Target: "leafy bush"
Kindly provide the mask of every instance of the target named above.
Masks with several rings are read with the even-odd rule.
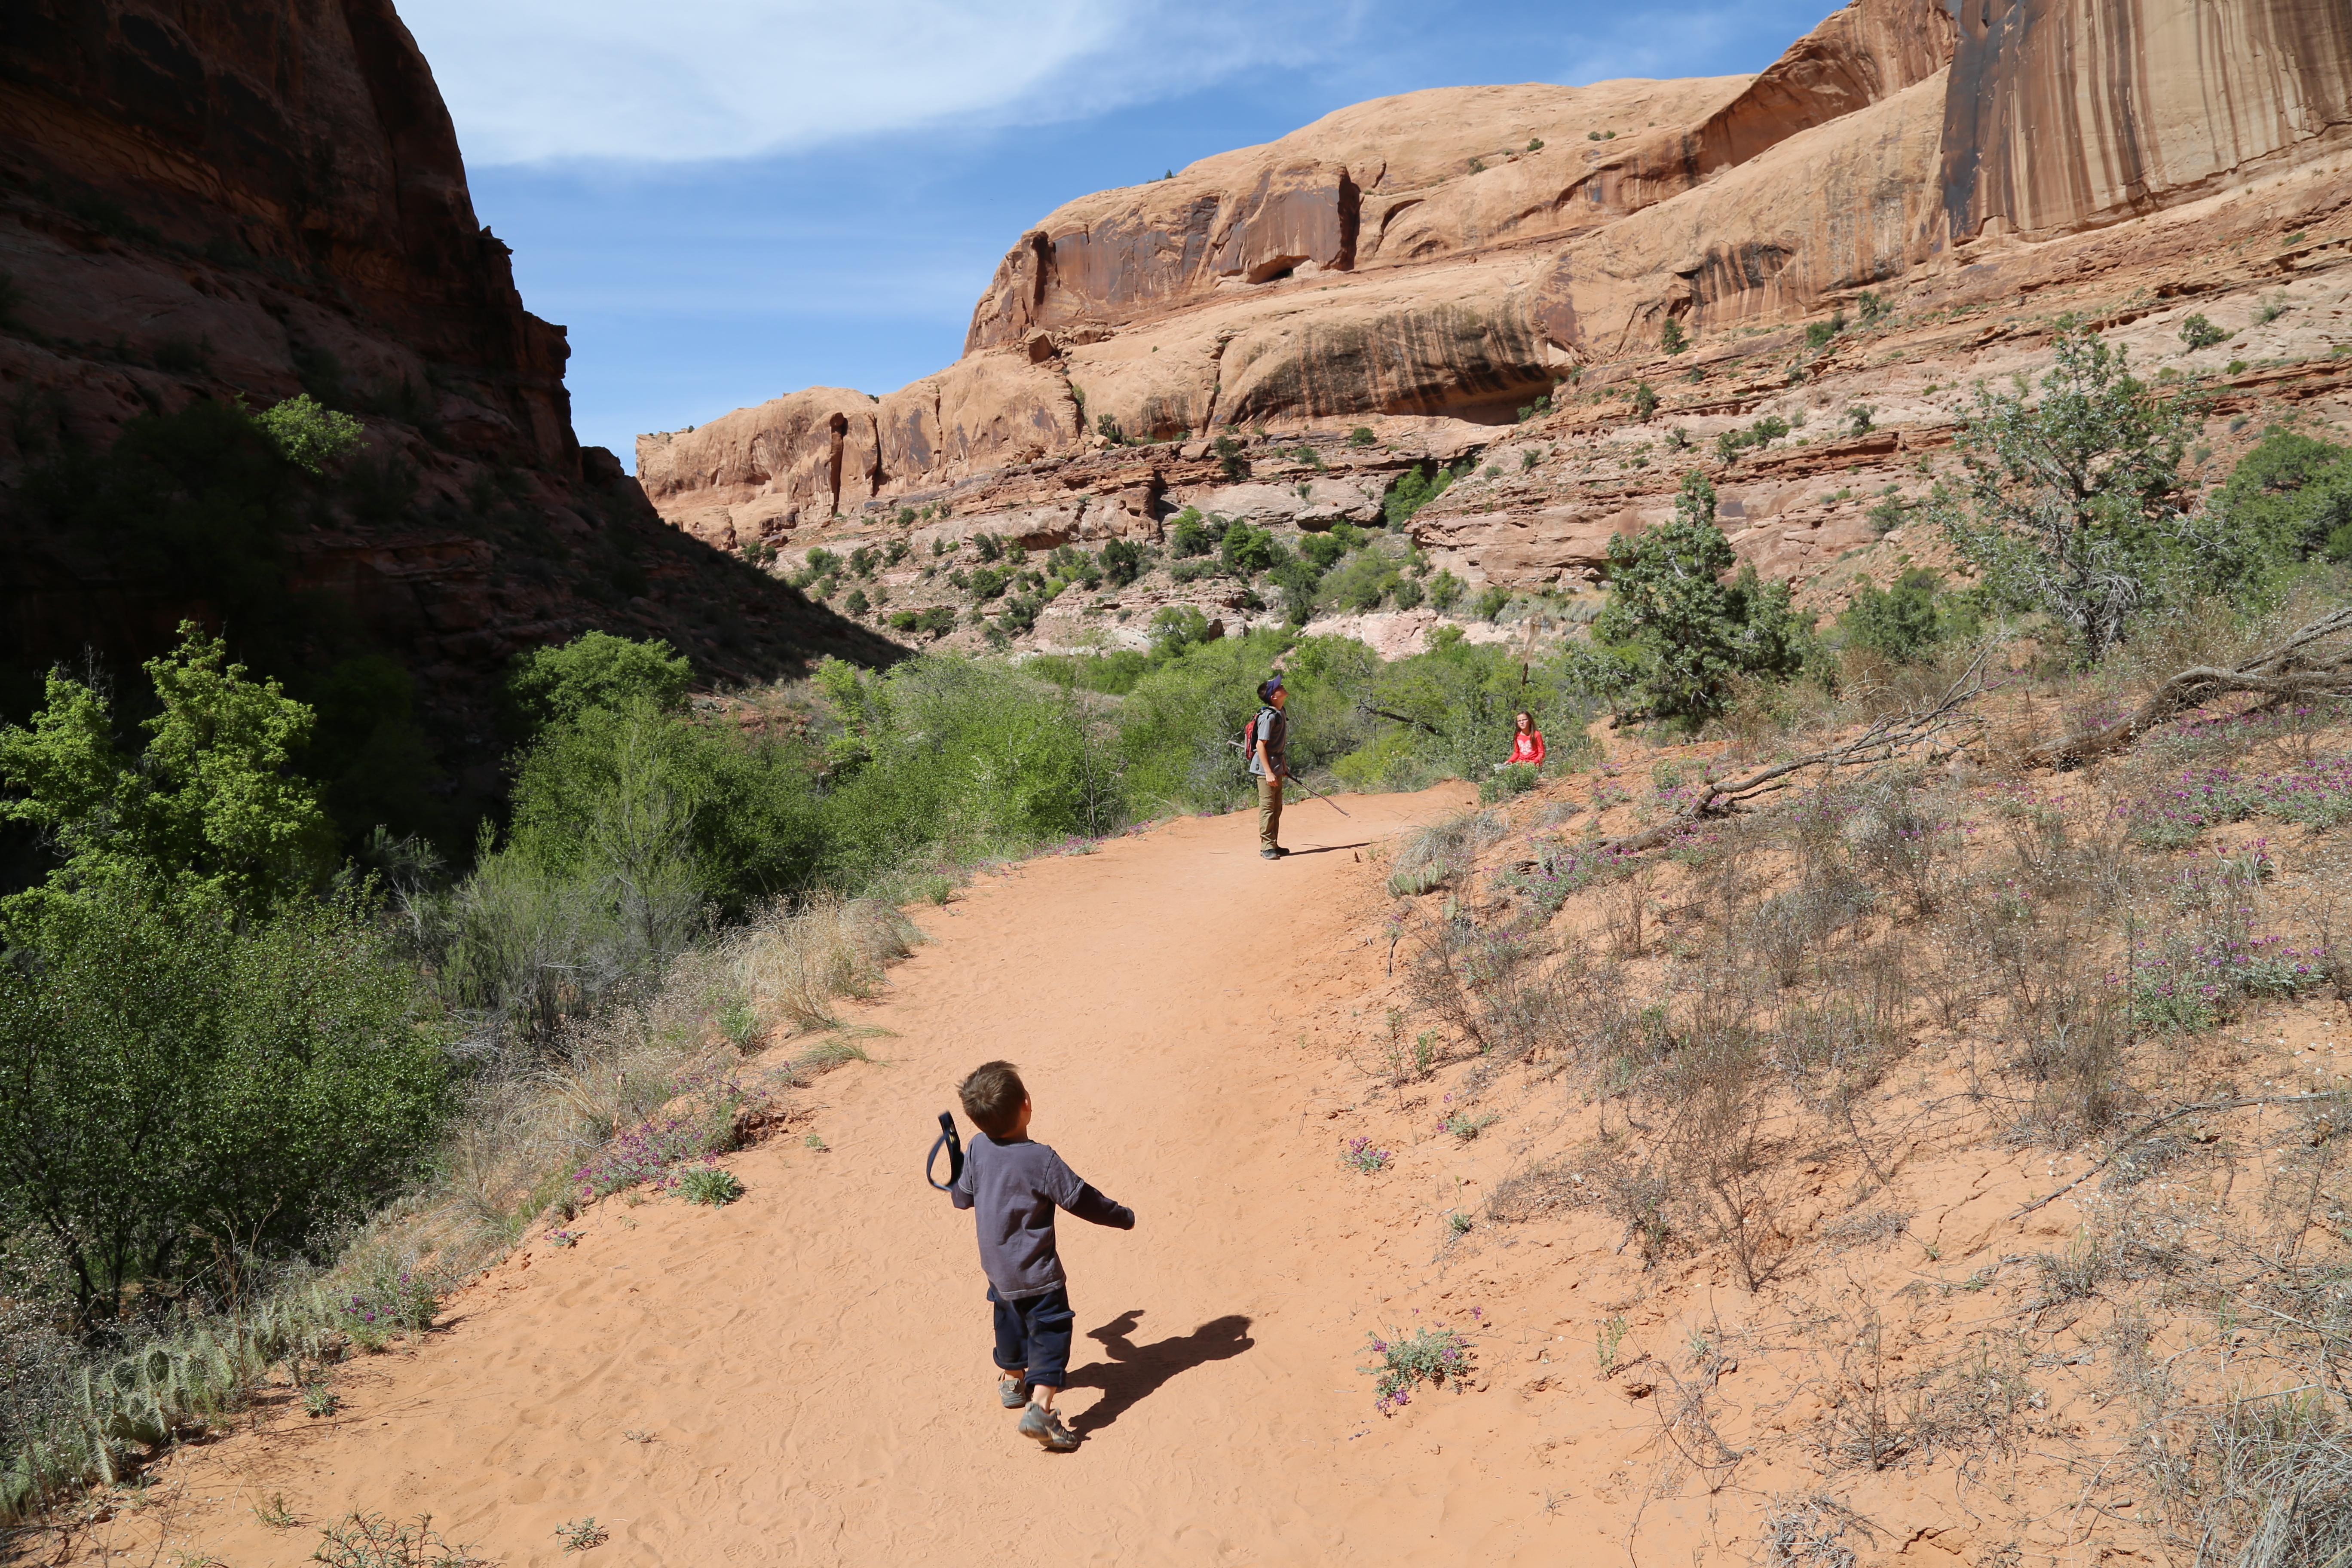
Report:
[[[1507,765],[1480,781],[1478,797],[1481,805],[1489,805],[1507,800],[1533,789],[1539,781],[1539,769],[1532,763],[1515,763]]]
[[[575,721],[591,710],[620,710],[643,703],[666,712],[679,709],[693,680],[692,665],[664,641],[626,639],[601,631],[590,631],[562,645],[534,649],[517,657],[503,689],[504,702],[520,734],[533,735],[554,724]]]
[[[1667,316],[1662,326],[1660,345],[1664,353],[1673,355],[1684,353],[1690,344],[1679,318]]]
[[[1242,446],[1229,435],[1222,435],[1214,438],[1213,448],[1218,460],[1221,473],[1230,482],[1238,482],[1250,477],[1251,466]]]
[[[16,1154],[0,1166],[0,1213],[32,1220],[61,1242],[83,1321],[117,1319],[135,1281],[184,1281],[212,1265],[207,1234],[255,1249],[301,1247],[327,1218],[389,1195],[446,1109],[447,1077],[438,1037],[411,1017],[412,984],[361,896],[286,900],[267,913],[240,913],[215,890],[131,870],[52,902],[12,933],[31,962],[0,965],[0,1138]]]
[[[1105,543],[1100,552],[1100,566],[1103,577],[1115,588],[1129,586],[1141,575],[1146,563],[1139,547],[1126,539],[1112,539]]]
[[[2352,561],[2352,448],[2275,426],[2239,463],[2201,515],[2189,522],[2202,586],[2225,594],[2263,587],[2267,580],[2313,557]]]
[[[1338,611],[1363,613],[1377,609],[1391,594],[1401,579],[1401,568],[1395,558],[1375,549],[1369,549],[1354,554],[1322,578],[1318,597],[1325,606]]]
[[[1656,411],[1660,400],[1656,391],[1644,380],[1638,384],[1632,396],[1632,402],[1636,420],[1643,423],[1648,422]]]
[[[879,675],[827,659],[817,675],[843,730],[829,751],[835,773],[819,814],[825,879],[840,887],[859,887],[881,871],[927,851],[1000,851],[1069,836],[1097,837],[1124,821],[1124,803],[1106,742],[1086,709],[1063,690],[1002,666],[938,656],[917,656]]]
[[[593,708],[549,730],[523,755],[518,769],[508,853],[559,881],[603,886],[629,921],[674,920],[679,900],[708,900],[732,913],[753,900],[805,886],[816,869],[821,835],[807,760],[793,743],[749,736],[733,725],[665,712],[647,700],[617,708]]]
[[[1216,537],[1206,525],[1201,513],[1195,508],[1186,507],[1172,521],[1167,532],[1171,553],[1181,560],[1206,554],[1213,546]]]
[[[1468,471],[1469,460],[1465,458],[1458,469],[1435,463],[1419,463],[1407,469],[1392,483],[1383,498],[1382,510],[1389,529],[1401,531],[1411,517],[1443,493],[1461,473]]]
[[[1716,495],[1704,475],[1695,470],[1685,478],[1672,520],[1650,527],[1631,540],[1614,535],[1610,543],[1610,603],[1592,625],[1596,640],[1637,649],[1643,662],[1627,696],[1638,710],[1653,717],[1705,717],[1721,711],[1733,679],[1745,674],[1785,678],[1803,665],[1811,627],[1792,608],[1787,584],[1763,584],[1748,563],[1727,587],[1719,579],[1737,558],[1715,521]]]
[[[1473,1342],[1456,1331],[1428,1325],[1402,1335],[1391,1329],[1385,1339],[1378,1333],[1368,1335],[1368,1350],[1378,1358],[1376,1364],[1360,1368],[1359,1372],[1376,1376],[1376,1404],[1385,1413],[1409,1405],[1412,1389],[1424,1384],[1441,1384],[1450,1379],[1458,1384],[1474,1367]]]
[[[256,426],[267,436],[287,460],[314,474],[321,472],[329,463],[356,448],[364,437],[364,426],[357,417],[322,406],[306,393],[299,394],[252,416]]]
[[[679,1195],[691,1204],[711,1206],[723,1206],[741,1196],[744,1190],[743,1184],[730,1171],[714,1164],[701,1164],[679,1173],[677,1183]]]
[[[2194,313],[2184,319],[2179,336],[2188,351],[2194,352],[2226,341],[2233,334],[2214,325],[2201,313]]]
[[[310,738],[312,710],[286,698],[275,681],[250,681],[243,665],[227,663],[224,644],[191,623],[182,623],[178,647],[144,666],[163,710],[142,724],[151,738],[140,756],[127,759],[114,748],[112,710],[105,696],[58,670],[47,678],[47,702],[29,729],[0,728],[0,778],[22,792],[22,798],[0,802],[0,816],[33,826],[55,840],[65,862],[49,885],[0,900],[0,920],[20,921],[57,900],[125,876],[152,877],[203,893],[234,910],[263,909],[316,885],[325,869],[332,838],[313,786],[291,773],[290,758]]]
[[[1846,645],[1866,648],[1899,664],[1921,659],[1945,637],[1972,626],[1972,618],[1961,606],[1939,605],[1940,574],[1928,568],[1912,568],[1903,573],[1887,591],[1865,581],[1836,624]]]
[[[1790,427],[1788,422],[1775,416],[1768,416],[1759,419],[1744,429],[1728,430],[1719,433],[1717,438],[1717,457],[1726,462],[1735,460],[1740,452],[1750,447],[1763,447],[1789,434]]]
[[[1228,571],[1246,580],[1270,570],[1288,553],[1270,531],[1244,523],[1234,523],[1225,530],[1220,546],[1221,559]]]

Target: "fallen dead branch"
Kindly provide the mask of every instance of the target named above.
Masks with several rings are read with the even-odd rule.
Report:
[[[1986,721],[1968,709],[1994,685],[1983,678],[1990,647],[1981,650],[1948,690],[1932,704],[1881,718],[1852,740],[1793,759],[1775,763],[1740,779],[1718,780],[1709,774],[1693,798],[1662,823],[1595,845],[1597,853],[1622,855],[1653,848],[1686,831],[1704,818],[1725,815],[1757,798],[1791,786],[1807,770],[1820,769],[1831,774],[1851,769],[1874,770],[1925,746],[1932,762],[1958,748],[1936,744],[1960,728],[1980,728]]]
[[[2179,714],[2226,695],[2246,693],[2263,695],[2275,703],[2302,698],[2352,696],[2352,639],[2325,651],[2312,646],[2352,630],[2352,605],[2313,620],[2274,647],[2230,669],[2200,665],[2183,669],[2164,682],[2130,716],[2102,729],[2065,738],[2026,754],[2034,765],[2074,763],[2129,746],[2140,734]]]
[[[2168,1125],[2191,1115],[2263,1106],[2306,1104],[2324,1101],[2342,1103],[2346,1097],[2338,1091],[2327,1090],[2295,1095],[2256,1097],[2203,1102],[2178,1108],[2149,1121],[2121,1140],[2087,1169],[2047,1194],[2031,1200],[2004,1217],[2012,1220],[2036,1211],[2110,1168],[2118,1156]]]

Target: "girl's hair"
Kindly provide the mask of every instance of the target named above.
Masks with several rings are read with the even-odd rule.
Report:
[[[1525,720],[1531,729],[1533,726],[1533,718],[1531,712],[1528,710],[1519,710],[1515,715],[1515,724],[1519,721]]]

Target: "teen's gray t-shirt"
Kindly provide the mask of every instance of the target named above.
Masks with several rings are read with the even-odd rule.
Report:
[[[1002,1142],[977,1131],[967,1149],[962,1173],[950,1186],[951,1197],[956,1209],[974,1209],[982,1268],[1001,1300],[1010,1301],[1044,1294],[1066,1282],[1055,1247],[1055,1213],[1057,1206],[1082,1219],[1113,1228],[1132,1229],[1136,1219],[1131,1210],[1110,1200],[1075,1173],[1050,1147],[1031,1141]]]
[[[1265,752],[1278,773],[1286,771],[1286,717],[1283,711],[1269,704],[1261,708],[1253,728],[1253,742],[1263,742]],[[1259,757],[1257,745],[1254,743],[1250,749],[1249,772],[1255,776],[1263,777],[1266,774]]]

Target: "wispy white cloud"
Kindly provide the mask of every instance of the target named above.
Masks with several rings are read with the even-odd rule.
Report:
[[[1294,0],[698,0],[656,10],[636,0],[404,0],[403,13],[431,63],[472,164],[493,166],[583,158],[677,162],[798,151],[847,139],[949,122],[1036,123],[1078,119],[1128,103],[1169,97],[1254,65],[1303,65],[1346,47],[1369,0],[1318,5]]]

